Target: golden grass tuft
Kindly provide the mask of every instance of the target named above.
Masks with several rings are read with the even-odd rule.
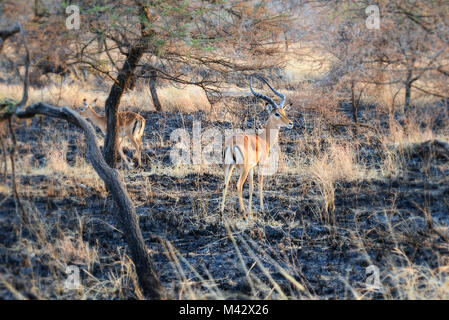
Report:
[[[323,208],[326,214],[335,210],[335,183],[340,180],[351,181],[361,176],[363,172],[360,167],[355,164],[355,158],[354,151],[350,145],[346,145],[338,144],[333,142],[326,152],[311,161],[310,165],[306,169],[308,177],[318,185],[319,191],[323,200]]]
[[[172,86],[168,86],[166,87],[158,88],[158,96],[164,112],[183,112],[188,113],[201,110],[204,111],[209,111],[211,107],[209,102],[205,93],[201,88],[194,86],[186,86],[183,88],[179,88]],[[151,97],[151,93],[149,87],[141,87],[125,95],[123,100],[125,105],[136,106],[138,110],[151,111],[155,110]]]

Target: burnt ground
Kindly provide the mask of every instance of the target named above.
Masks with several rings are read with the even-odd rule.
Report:
[[[449,250],[448,182],[449,164],[447,154],[438,148],[438,141],[394,151],[403,160],[400,172],[392,177],[359,179],[352,181],[337,181],[335,189],[335,210],[325,213],[317,184],[299,174],[281,172],[265,181],[265,214],[261,213],[256,192],[253,199],[254,216],[246,225],[237,209],[237,196],[235,191],[236,173],[231,183],[225,213],[245,263],[258,288],[257,297],[278,296],[272,285],[251,254],[255,255],[288,297],[299,298],[310,295],[325,299],[353,298],[350,287],[367,298],[402,297],[392,272],[397,268],[415,265],[434,269],[448,263]],[[147,121],[144,142],[146,146],[142,170],[122,171],[129,192],[136,206],[142,231],[163,284],[177,297],[182,286],[180,273],[166,251],[163,240],[169,241],[198,273],[206,279],[212,277],[224,298],[244,298],[252,294],[236,251],[218,211],[221,198],[223,174],[217,165],[216,170],[193,170],[177,175],[157,168],[170,168],[170,133],[177,128],[185,128],[191,132],[193,119],[202,119],[202,129],[212,126],[224,129],[233,127],[229,122],[209,122],[204,114],[183,115],[143,113]],[[101,186],[93,187],[75,180],[56,178],[50,174],[22,174],[18,165],[20,191],[26,188],[37,190],[32,196],[21,195],[29,208],[45,226],[47,241],[52,242],[68,230],[80,235],[85,242],[99,250],[99,259],[88,266],[75,259],[69,262],[87,270],[97,279],[108,279],[108,273],[119,271],[117,252],[126,253],[126,246],[110,213],[107,194]],[[20,275],[8,279],[15,289],[26,297],[34,298],[29,281],[37,281],[40,288],[50,298],[66,297],[54,289],[46,291],[44,287],[65,279],[64,268],[48,264],[46,255],[30,255],[22,251],[21,243],[37,241],[36,234],[24,227],[20,229],[13,198],[0,192],[0,269],[2,273]],[[83,155],[80,133],[73,125],[51,119],[36,120],[28,128],[22,123],[17,131],[20,155],[31,154],[34,167],[46,166],[46,149],[49,142],[67,141],[67,162],[72,166],[76,157]],[[305,130],[298,116],[294,130],[282,132],[281,148],[286,156],[287,167],[292,158],[304,156],[297,146]],[[384,293],[366,291],[366,268],[370,265],[378,266]],[[374,145],[362,145],[359,150],[358,159],[375,168],[383,157]],[[124,283],[122,291],[102,293],[87,298],[134,298],[132,283]],[[300,291],[279,272],[278,264],[305,287],[307,291]],[[187,278],[194,282],[200,281],[186,263],[179,261]],[[0,285],[0,298],[13,298],[11,290]],[[83,277],[83,284],[89,288],[89,277]],[[249,119],[246,124],[250,129],[254,125]],[[248,192],[246,183],[244,195],[247,200]],[[79,220],[83,221],[83,228],[79,228]],[[198,289],[207,290],[198,283]]]

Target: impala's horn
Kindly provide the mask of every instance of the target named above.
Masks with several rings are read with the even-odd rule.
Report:
[[[274,109],[278,108],[278,106],[274,101],[274,100],[269,97],[259,93],[255,91],[254,90],[252,87],[252,79],[253,75],[251,75],[249,81],[249,86],[251,91],[253,95],[264,100],[273,106]]]
[[[259,80],[260,80],[267,84],[270,89],[278,96],[282,99],[280,103],[279,102],[279,107],[281,107],[282,108],[285,101],[285,95],[284,95],[277,91],[270,85],[266,79],[260,76],[257,76]]]

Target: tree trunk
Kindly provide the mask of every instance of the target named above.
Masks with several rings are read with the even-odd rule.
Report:
[[[405,85],[405,96],[404,109],[405,111],[408,110],[410,104],[411,90],[411,82],[407,81]]]
[[[124,185],[120,179],[118,172],[107,165],[103,157],[97,144],[95,133],[92,126],[76,112],[66,107],[61,108],[42,103],[40,102],[32,105],[24,110],[17,111],[17,116],[21,118],[30,118],[37,114],[63,119],[74,124],[83,129],[87,146],[86,156],[99,176],[104,182],[109,193],[110,192],[118,209],[113,211],[116,218],[123,233],[126,242],[130,251],[130,255],[135,265],[139,283],[143,291],[144,296],[151,299],[161,299],[165,298],[165,292],[157,276],[149,255],[139,227],[137,214]]]
[[[353,120],[355,124],[353,130],[354,136],[357,136],[358,116],[358,105],[355,94],[355,81],[352,81],[351,84],[351,92],[352,106]]]
[[[112,168],[108,166],[99,149],[93,127],[75,111],[67,108],[61,108],[42,103],[36,103],[23,110],[28,97],[28,72],[30,61],[28,48],[20,24],[17,25],[22,34],[22,38],[26,53],[26,64],[24,80],[24,90],[21,102],[17,106],[14,114],[20,118],[29,118],[39,114],[62,119],[72,123],[83,129],[86,140],[87,148],[86,156],[99,176],[104,182],[107,189],[111,194],[118,209],[113,211],[123,233],[131,254],[131,258],[134,262],[139,283],[145,296],[151,299],[161,299],[165,297],[164,290],[156,274],[140,230],[137,214],[125,187],[119,178],[118,172]],[[145,46],[136,46],[130,50],[124,65],[117,79],[112,88],[106,104],[109,108],[108,129],[107,135],[112,137],[113,159],[115,154],[117,139],[117,110],[122,94],[128,83],[130,77],[133,73],[145,49]],[[11,135],[15,146],[15,136],[11,126],[11,115],[8,115]],[[0,39],[4,38],[11,32],[4,32],[0,29]],[[11,160],[14,169],[14,162],[12,157]]]
[[[2,127],[3,125],[0,121],[0,144],[2,149],[3,163],[4,166],[3,171],[3,177],[4,181],[6,181],[7,175],[7,157],[6,146],[2,138]]]
[[[35,18],[39,17],[39,0],[35,0],[34,3],[34,14]]]
[[[145,43],[140,43],[130,49],[122,68],[119,73],[117,80],[113,85],[105,104],[105,112],[107,123],[107,131],[105,139],[103,152],[106,162],[110,167],[115,168],[116,166],[116,157],[118,140],[117,121],[118,110],[121,98],[127,87],[140,59],[145,51],[146,47]]]
[[[152,69],[151,68],[150,75],[150,90],[154,107],[155,107],[156,111],[161,112],[162,110],[162,108],[157,94],[157,90],[155,84],[156,84],[157,72],[156,70]]]
[[[414,81],[415,82],[418,78],[419,77],[412,78],[413,75],[411,70],[410,69],[407,73],[407,76],[405,86],[405,93],[404,110],[406,113],[410,106],[411,94],[411,87]]]
[[[285,50],[285,52],[288,52],[289,47],[288,45],[288,41],[287,32],[285,29],[283,32],[284,36]]]

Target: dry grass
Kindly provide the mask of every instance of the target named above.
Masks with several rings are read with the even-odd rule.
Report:
[[[133,295],[136,276],[132,265],[126,256],[118,254],[105,255],[104,250],[101,257],[98,251],[98,246],[91,246],[87,241],[83,240],[83,231],[88,221],[79,215],[69,229],[59,222],[50,220],[36,211],[32,223],[36,225],[32,227],[26,225],[22,226],[33,231],[37,236],[35,241],[24,239],[8,249],[11,257],[20,261],[21,265],[18,271],[13,264],[2,269],[2,274],[0,278],[0,292],[6,289],[16,299],[46,299],[50,298],[57,299],[102,299],[113,296],[125,298],[138,298],[138,291],[135,291],[137,296]],[[69,265],[79,267],[81,283],[77,289],[69,290],[65,287],[65,282],[68,276],[66,272]],[[100,279],[92,274],[100,265],[104,268],[112,270],[107,278]],[[120,268],[111,268],[100,261],[112,260],[111,266],[116,265]],[[38,266],[44,270],[48,270],[47,275],[37,272]],[[32,218],[34,210],[29,207],[28,213]],[[56,236],[50,234],[57,230]],[[19,271],[22,277],[16,277]]]
[[[396,252],[403,260],[404,266],[398,265],[390,265],[390,272],[387,276],[392,282],[392,286],[385,288],[389,291],[392,291],[399,287],[398,298],[405,300],[445,300],[449,299],[449,265],[444,265],[437,268],[431,268],[427,266],[413,264],[404,253],[404,252],[397,248]],[[386,298],[393,298],[391,295]]]
[[[289,48],[289,52],[287,54],[287,61],[285,65],[282,69],[282,74],[288,83],[294,84],[303,81],[320,79],[330,70],[331,64],[329,58],[331,57],[319,53],[304,45],[296,44]]]
[[[189,224],[206,234],[212,252],[216,247],[211,244],[230,242],[226,255],[235,254],[235,264],[246,280],[247,291],[238,296],[218,287],[224,279],[215,279],[200,258],[195,266],[187,253],[176,248],[176,243],[162,241],[162,247],[152,252],[167,256],[160,273],[171,272],[172,284],[166,284],[172,298],[195,299],[247,298],[252,299],[317,299],[309,283],[298,280],[303,278],[300,262],[292,253],[296,245],[305,247],[315,239],[295,238],[289,243],[283,242],[292,229],[305,230],[306,226],[295,220],[288,220],[288,214],[307,215],[310,207],[317,208],[321,227],[336,226],[338,207],[337,199],[339,186],[373,179],[388,181],[404,176],[407,146],[437,137],[448,140],[432,131],[435,120],[431,114],[409,113],[406,123],[391,119],[388,127],[378,138],[381,143],[378,167],[370,168],[358,157],[359,147],[364,138],[333,137],[325,127],[327,119],[338,120],[343,117],[336,112],[338,97],[331,92],[322,91],[304,83],[297,91],[287,92],[288,98],[299,112],[304,112],[306,129],[295,143],[293,153],[284,153],[284,165],[277,176],[266,180],[266,202],[279,201],[264,215],[255,215],[246,225],[237,209],[229,208],[227,217],[221,219],[213,207],[221,195],[221,183],[208,188],[201,186],[201,177],[206,174],[221,181],[223,173],[220,166],[183,165],[171,166],[152,158],[144,171],[121,172],[136,206],[143,211],[169,201],[169,208],[162,206],[161,213],[150,219],[168,226],[164,232],[171,232],[171,228],[184,230]],[[77,210],[87,207],[86,198],[90,196],[103,204],[96,206],[107,212],[107,193],[102,182],[92,168],[79,154],[71,165],[67,160],[68,141],[60,138],[56,143],[45,140],[44,165],[37,164],[30,150],[17,158],[18,178],[33,182],[20,185],[20,194],[25,200],[31,224],[15,223],[13,231],[22,237],[6,250],[8,256],[17,255],[20,266],[2,266],[0,278],[0,296],[27,299],[29,293],[38,298],[72,298],[81,299],[142,298],[133,265],[114,237],[120,237],[120,231],[115,229],[107,219],[92,213],[82,215]],[[412,263],[397,245],[394,253],[402,258],[400,263],[392,259],[382,273],[383,299],[449,299],[448,261],[437,268]],[[98,105],[103,105],[108,93],[93,86],[68,83],[30,90],[30,103],[40,101],[77,108],[85,97],[90,101],[98,97]],[[157,89],[164,111],[179,112],[211,111],[211,107],[203,91],[195,86],[182,88],[166,87]],[[318,79],[326,72],[328,65],[320,65],[312,58],[307,62],[289,61],[283,71],[287,83],[296,83],[306,79]],[[154,111],[149,88],[139,85],[136,89],[125,94],[122,100],[123,110]],[[383,97],[367,90],[361,102],[373,102],[385,111],[402,103],[399,96],[393,101],[394,87],[384,89]],[[78,291],[68,291],[64,288],[65,270],[68,265],[81,266],[84,282]],[[332,245],[345,246],[349,241],[354,251],[365,251],[369,237],[358,239],[354,231],[353,236],[329,240]],[[19,100],[22,92],[21,86],[0,84],[0,100],[7,97]],[[70,207],[52,210],[37,209],[33,201],[55,203],[70,200]],[[373,297],[362,283],[351,284],[352,298],[369,299]],[[115,248],[106,250],[101,242],[89,238],[99,230],[108,235]],[[304,191],[284,188],[283,179],[289,176],[301,181]],[[220,110],[219,120],[232,119],[232,127],[238,127],[243,119],[224,110]],[[271,244],[264,231],[276,228],[282,229],[279,243]],[[191,179],[187,184],[198,185],[197,189],[188,193],[178,186],[190,174],[195,174],[198,180]],[[10,185],[0,182],[1,202],[12,198]],[[384,238],[393,242],[407,236],[406,232],[394,230]],[[229,86],[228,95],[244,96],[248,91]],[[145,141],[146,150],[154,147],[164,141]],[[169,179],[170,188],[160,187],[157,180]],[[303,208],[297,204],[306,199],[314,204]],[[44,277],[36,272],[39,267],[49,269]],[[326,247],[328,238],[322,237],[320,245]],[[213,253],[194,252],[193,255],[206,256]],[[24,229],[30,230],[31,236],[22,236]],[[21,275],[22,267],[29,268],[26,275]],[[394,208],[384,208],[389,212],[396,212]],[[2,223],[8,226],[13,224],[10,220]],[[274,219],[281,212],[284,218]],[[274,280],[274,273],[282,276]],[[366,262],[372,263],[367,254]]]
[[[39,89],[35,88],[31,88],[29,92],[29,103],[34,103],[40,101],[56,105],[64,105],[76,109],[82,106],[82,102],[85,97],[89,101],[97,100],[97,105],[104,105],[108,92],[104,91],[100,91],[96,88],[74,83],[65,83],[61,85],[55,84]],[[210,104],[204,92],[201,88],[194,86],[186,86],[182,88],[172,86],[166,87],[158,88],[158,94],[163,110],[167,112],[183,112],[188,113],[200,110],[206,111],[210,111]],[[149,88],[143,86],[133,91],[129,91],[122,97],[122,106],[126,109],[149,111],[154,111],[155,109],[153,105]],[[0,84],[0,100],[8,97],[16,100],[20,100],[23,90],[21,85],[12,85]]]
[[[424,128],[420,127],[418,119],[412,117],[414,116],[410,114],[405,125],[400,125],[396,120],[390,120],[390,134],[385,137],[385,144],[393,144],[397,146],[406,146],[415,143],[419,143],[436,138],[432,130],[432,124],[430,120],[425,121],[427,122]]]
[[[356,163],[355,154],[353,148],[350,144],[340,143],[331,140],[329,148],[325,151],[316,156],[307,156],[303,154],[309,163],[300,162],[295,165],[299,165],[296,169],[304,178],[312,182],[318,187],[318,191],[322,200],[322,207],[325,218],[329,221],[329,214],[333,213],[335,209],[335,189],[337,181],[351,181],[359,179],[366,175],[366,171],[362,164]]]
[[[183,88],[179,88],[173,86],[169,87],[163,87],[158,90],[158,94],[163,110],[169,112],[183,112],[188,113],[201,110],[206,111],[210,111],[210,104],[205,93],[201,88],[194,86],[187,86]],[[151,99],[151,95],[149,88],[145,87],[141,89],[141,91],[135,93],[136,105],[142,106],[142,110],[155,110]],[[143,105],[139,99],[144,99],[145,103]]]
[[[104,257],[99,246],[90,244],[81,237],[88,221],[84,218],[78,217],[73,220],[71,232],[61,225],[56,228],[61,233],[54,239],[50,235],[54,225],[44,223],[43,217],[36,213],[34,229],[40,230],[45,236],[35,243],[24,242],[11,249],[22,254],[30,265],[50,265],[53,273],[45,279],[33,274],[26,280],[28,291],[38,298],[57,297],[55,298],[97,299],[113,297],[133,298],[141,298],[132,264],[123,253],[108,256],[117,267],[107,273],[107,277],[100,279],[93,275],[92,270],[103,264]],[[320,128],[305,137],[308,153],[299,158],[289,154],[285,155],[288,164],[285,173],[296,174],[314,183],[317,188],[325,223],[334,223],[335,199],[335,187],[341,181],[347,182],[367,178],[367,171],[363,163],[358,163],[354,146],[350,141],[345,142],[323,134]],[[297,266],[290,262],[282,265],[250,238],[240,232],[248,228],[239,223],[240,215],[236,212],[230,220],[227,234],[233,241],[234,253],[253,258],[254,265],[249,267],[244,263],[240,263],[241,272],[248,275],[248,282],[251,289],[246,298],[291,299],[313,299],[320,298],[309,292],[308,288],[298,281]],[[382,283],[387,278],[397,285],[385,284],[384,298],[423,299],[435,298],[444,299],[448,297],[448,286],[447,267],[443,266],[438,269],[432,269],[410,263],[410,265],[391,264],[388,271],[383,270]],[[164,251],[177,278],[176,287],[169,290],[173,297],[185,299],[213,299],[236,298],[217,287],[216,280],[211,275],[205,276],[204,271],[190,264],[184,255],[177,250],[175,246],[167,242]],[[84,184],[101,194],[101,183],[95,178],[96,174],[81,159],[77,159],[74,166],[67,165],[66,158],[67,142],[62,142],[46,150],[46,165],[42,168],[33,167],[32,163],[26,157],[18,161],[21,176],[43,175],[65,180],[64,184]],[[218,167],[204,168],[200,166],[158,166],[154,163],[150,171],[126,176],[129,180],[140,179],[157,174],[178,178],[182,178],[191,173],[209,172],[211,174],[222,175]],[[55,281],[51,279],[65,279],[65,267],[73,264],[81,266],[85,281],[78,291],[67,291],[62,281]],[[5,289],[17,299],[26,298],[17,280],[13,269],[4,272],[0,281]],[[400,163],[392,154],[385,156],[378,176],[387,180],[397,173]],[[190,194],[190,201],[194,203],[192,215],[197,217],[203,216],[212,219],[203,194]],[[28,198],[38,196],[53,198],[55,194],[59,197],[81,197],[90,191],[85,188],[75,193],[51,191],[37,194],[32,194],[24,187],[20,193]],[[358,285],[351,286],[352,298],[363,299],[371,297],[362,284]],[[396,138],[395,143],[401,144],[407,141],[420,141],[424,139],[416,131],[410,130],[408,139]],[[272,278],[273,270],[280,273],[294,290],[286,291],[286,285]],[[174,199],[181,197],[184,191],[170,190],[170,196]],[[249,226],[256,227],[267,223],[257,217]],[[325,136],[326,148],[320,149],[321,136]],[[249,271],[256,267],[261,270],[261,274]],[[162,191],[152,191],[151,197],[157,196]],[[391,137],[386,136],[385,140],[392,144]],[[389,292],[394,290],[394,295]]]
[[[82,101],[85,96],[88,100],[92,100],[96,97],[95,93],[88,90],[80,84],[64,84],[60,86],[59,84],[53,84],[40,89],[31,87],[29,91],[29,103],[34,103],[40,101],[56,105],[63,105],[75,108],[82,105]],[[18,101],[20,100],[23,91],[22,85],[9,85],[2,83],[0,86],[0,100],[9,97]]]

